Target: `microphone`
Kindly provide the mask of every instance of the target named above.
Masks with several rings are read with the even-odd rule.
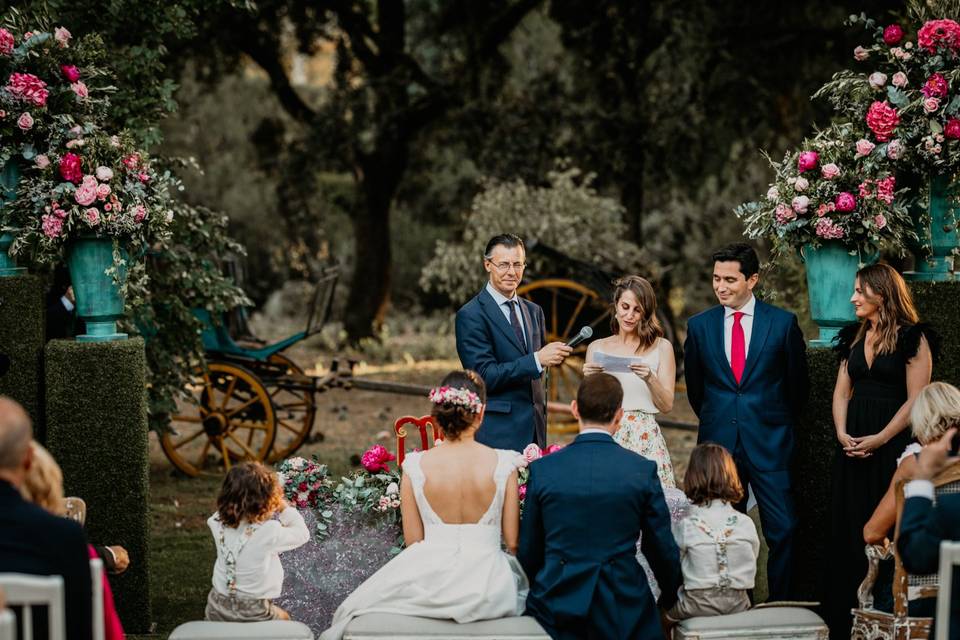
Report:
[[[576,336],[575,336],[565,344],[569,347],[574,348],[576,347],[593,336],[593,329],[589,326],[583,326]]]

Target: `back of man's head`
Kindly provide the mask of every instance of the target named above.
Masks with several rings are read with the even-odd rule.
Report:
[[[29,449],[32,436],[32,428],[30,418],[24,410],[16,401],[4,396],[0,396],[0,473],[15,471],[21,467]]]
[[[585,377],[579,387],[576,400],[577,408],[581,425],[587,424],[601,426],[609,425],[613,421],[622,405],[623,391],[620,382],[612,375],[605,373],[598,373]]]

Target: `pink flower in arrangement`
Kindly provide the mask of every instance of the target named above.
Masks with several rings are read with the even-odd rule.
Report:
[[[799,171],[802,172],[816,168],[818,164],[819,156],[817,152],[813,151],[802,151],[798,156],[797,162]]]
[[[886,45],[893,46],[899,44],[902,39],[903,39],[904,33],[903,29],[897,23],[886,26],[883,32],[883,39]]]
[[[80,157],[73,153],[66,153],[61,159],[59,163],[59,171],[62,178],[67,181],[79,184],[83,177],[81,169],[82,161]]]
[[[77,203],[82,206],[89,206],[97,199],[97,184],[95,178],[91,181],[86,178],[85,176],[80,186],[78,186],[74,194],[74,198]]]
[[[899,139],[895,139],[888,143],[886,153],[888,158],[892,160],[898,160],[902,155],[903,151],[903,147],[902,143]]]
[[[792,201],[792,209],[798,214],[805,214],[809,206],[810,201],[808,197],[803,195],[795,197]]]
[[[908,83],[908,79],[907,75],[903,72],[898,71],[892,76],[891,83],[896,87],[900,88],[905,87]]]
[[[948,94],[948,83],[945,77],[940,73],[933,73],[926,81],[924,85],[921,89],[921,93],[926,97],[945,98]]]
[[[871,196],[873,192],[872,193],[871,183],[868,179],[860,184],[858,188],[860,197],[863,198],[867,198]]]
[[[522,453],[523,459],[526,464],[528,464],[542,457],[543,454],[539,446],[535,443],[531,443],[525,447]]]
[[[374,473],[384,471],[389,471],[389,467],[387,463],[396,459],[386,448],[381,445],[374,445],[363,454],[361,458],[361,464],[369,472]]]
[[[122,162],[128,170],[133,171],[139,169],[141,159],[139,153],[133,153],[123,158]]]
[[[821,175],[824,179],[831,180],[839,176],[841,172],[840,168],[834,163],[829,163],[822,166],[821,169]]]
[[[149,182],[151,178],[149,174],[145,172],[140,172],[137,177],[138,177],[139,181],[144,184]]]
[[[88,88],[83,81],[78,81],[71,84],[71,89],[79,99],[84,99],[88,98],[89,94]]]
[[[98,180],[102,182],[106,182],[112,179],[114,174],[111,168],[104,166],[98,166],[96,169],[95,174]]]
[[[782,225],[796,219],[796,212],[788,205],[781,203],[775,207],[775,219],[777,223]]]
[[[98,209],[92,207],[84,210],[84,216],[89,226],[97,226],[100,222],[100,215]]]
[[[5,118],[7,114],[5,110],[0,110],[0,119],[1,119]]]
[[[48,156],[44,154],[40,154],[35,157],[34,161],[37,168],[42,170],[46,168],[50,165],[50,161]]]
[[[565,445],[556,443],[546,447],[544,451],[543,455],[549,455],[563,449]]]
[[[857,46],[854,50],[854,56],[857,61],[864,61],[868,59],[870,55],[868,50],[861,46]]]
[[[873,89],[878,90],[882,89],[885,85],[887,81],[887,75],[880,72],[873,72],[868,77],[868,83]]]
[[[63,48],[68,47],[70,39],[73,37],[70,31],[63,27],[57,27],[54,31],[54,37],[58,44]]]
[[[42,230],[45,236],[49,238],[56,238],[60,236],[62,232],[63,223],[62,219],[55,215],[50,214],[42,215]]]
[[[113,207],[111,202],[108,202],[103,205],[104,210],[108,212],[112,211]]]
[[[146,217],[147,213],[146,209],[143,205],[139,204],[134,207],[134,221],[137,223],[141,223]],[[390,454],[386,454],[390,456],[387,460],[392,460],[395,458]],[[384,470],[389,470],[385,466]],[[364,463],[365,468],[367,463]]]
[[[856,207],[856,197],[852,194],[848,192],[841,192],[835,198],[834,202],[837,211],[844,212],[852,212]]]
[[[816,213],[818,217],[822,217],[828,213],[836,210],[835,205],[831,202],[829,203],[824,203],[819,206]]]
[[[871,104],[866,115],[866,122],[868,126],[875,135],[878,141],[883,142],[887,141],[899,123],[899,116],[897,110],[889,105],[884,101],[876,101]]]
[[[21,130],[26,131],[30,130],[34,124],[34,120],[29,112],[25,112],[20,115],[17,121],[17,125]]]
[[[950,118],[947,122],[944,128],[944,134],[947,139],[960,139],[960,119],[954,118]]]
[[[96,193],[97,199],[102,201],[107,199],[111,193],[111,187],[107,184],[99,184],[96,188]]]
[[[772,185],[768,190],[766,194],[767,199],[775,201],[779,198],[779,190],[776,185]]]
[[[25,42],[29,40],[34,36],[33,32],[29,31],[28,31],[23,34],[23,41]]]
[[[8,30],[0,28],[0,55],[8,56],[12,54],[15,47],[15,38]]]
[[[41,107],[45,105],[49,94],[46,83],[36,76],[28,73],[13,73],[8,80],[6,88],[7,92],[13,96],[21,100],[26,101],[36,106]]]
[[[932,113],[936,111],[940,108],[940,103],[938,99],[934,97],[930,97],[924,99],[922,103],[925,113]]]
[[[522,484],[518,486],[518,492],[519,498],[522,502],[525,498],[527,492],[527,488],[526,484]]]
[[[61,65],[60,69],[61,69],[62,74],[67,81],[71,83],[77,82],[80,78],[80,73],[78,69],[75,65]]]
[[[876,182],[877,193],[876,194],[877,199],[889,205],[893,203],[896,180],[895,176],[891,175]]]
[[[866,139],[861,139],[856,142],[855,146],[856,150],[856,157],[863,157],[867,156],[872,152],[876,145],[868,140]]]
[[[919,29],[917,35],[917,44],[929,53],[935,53],[939,47],[955,52],[960,48],[960,24],[951,19],[930,20]]]
[[[815,232],[817,236],[826,239],[840,239],[844,237],[844,231],[840,226],[827,217],[819,218],[815,228]]]
[[[801,176],[797,178],[794,184],[794,190],[799,193],[805,191],[809,186],[809,181],[805,178]]]
[[[884,229],[887,223],[885,216],[881,213],[874,216],[874,222],[875,226],[879,229]]]
[[[65,219],[68,215],[68,211],[61,208],[58,202],[52,202],[53,213],[55,214],[61,219]]]

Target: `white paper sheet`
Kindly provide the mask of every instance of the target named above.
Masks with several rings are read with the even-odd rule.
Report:
[[[642,359],[638,357],[628,357],[612,355],[597,351],[594,355],[594,362],[602,366],[605,373],[631,373],[630,364],[642,364]]]

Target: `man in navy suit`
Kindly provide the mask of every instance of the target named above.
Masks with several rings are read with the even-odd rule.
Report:
[[[636,558],[636,543],[642,532],[642,550],[661,589],[660,605],[666,609],[675,604],[682,579],[679,551],[671,532],[671,522],[655,463],[617,444],[612,438],[622,419],[622,389],[616,377],[600,372],[583,380],[571,408],[580,425],[580,434],[569,446],[530,464],[518,552],[518,558],[530,581],[526,613],[536,618],[552,638],[565,640],[588,638],[600,640],[662,638],[660,619],[645,573]]]
[[[797,522],[792,494],[789,468],[794,445],[793,424],[806,399],[808,379],[804,340],[795,315],[756,299],[752,292],[758,281],[759,261],[756,252],[748,245],[739,243],[724,248],[713,255],[713,288],[720,304],[690,318],[688,323],[684,362],[688,400],[700,420],[698,442],[715,442],[733,452],[742,484],[750,486],[759,506],[762,529],[769,548],[768,579],[771,600],[787,600],[792,598],[793,564],[793,540]],[[745,510],[746,497],[738,508]]]
[[[904,487],[905,500],[897,543],[899,555],[904,566],[910,573],[924,575],[938,572],[940,559],[939,555],[941,542],[945,540],[960,541],[960,494],[941,494],[934,505],[934,487],[932,480],[948,463],[957,461],[948,459],[948,453],[957,428],[950,428],[940,440],[924,447],[920,454],[913,480]],[[949,640],[960,640],[960,576],[955,569],[951,589],[952,602],[949,622],[935,620],[935,624],[949,624]],[[932,631],[929,637],[935,637]]]
[[[483,422],[476,436],[477,441],[495,448],[521,450],[534,441],[542,448],[546,441],[546,405],[542,374],[545,367],[559,365],[572,350],[562,342],[545,343],[544,314],[539,305],[518,297],[516,291],[521,281],[525,265],[525,251],[522,239],[510,233],[491,238],[485,249],[484,266],[490,278],[487,286],[457,312],[455,325],[457,350],[463,367],[478,372],[486,384],[488,398]]]

